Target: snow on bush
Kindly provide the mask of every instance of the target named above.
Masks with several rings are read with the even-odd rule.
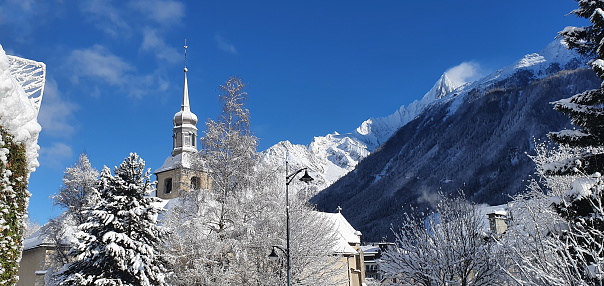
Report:
[[[11,64],[8,57],[0,45],[0,131],[2,136],[0,140],[0,284],[15,284],[18,280],[17,274],[23,243],[23,234],[25,227],[24,220],[30,194],[27,190],[27,182],[30,174],[39,165],[37,160],[39,147],[36,142],[41,128],[36,119],[38,111],[32,104],[26,92],[11,72]],[[40,67],[44,68],[43,64],[39,63]]]

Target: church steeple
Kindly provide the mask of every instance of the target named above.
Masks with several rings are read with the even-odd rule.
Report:
[[[190,111],[187,75],[188,71],[186,63],[186,55],[187,47],[185,38],[185,47],[184,84],[183,88],[181,108],[174,116],[173,121],[174,126],[173,131],[173,149],[170,156],[166,159],[161,167],[154,172],[158,183],[157,186],[156,195],[163,199],[170,199],[178,197],[186,191],[195,190],[210,190],[212,183],[207,173],[204,169],[203,162],[194,159],[199,157],[197,154],[197,116]]]
[[[188,47],[185,40],[185,56],[184,79],[184,83],[182,99],[181,110],[174,115],[173,124],[174,124],[173,133],[173,147],[172,156],[175,156],[184,152],[197,152],[197,146],[196,142],[197,138],[197,131],[196,124],[198,120],[196,115],[190,111],[187,75],[188,70],[186,66],[186,51]]]

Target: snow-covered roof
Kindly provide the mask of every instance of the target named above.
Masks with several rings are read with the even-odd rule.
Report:
[[[378,253],[380,249],[378,245],[362,245],[364,246],[360,246],[361,250],[365,253]]]
[[[49,224],[47,223],[39,229],[28,237],[24,239],[23,244],[23,251],[25,251],[36,248],[42,246],[54,246],[55,242],[44,232],[44,228]],[[54,219],[65,226],[65,233],[64,237],[61,242],[62,244],[69,245],[75,241],[74,233],[77,231],[77,227],[67,221],[72,219],[68,217],[66,211]]]
[[[193,166],[193,161],[194,163],[193,157],[196,153],[183,152],[174,156],[170,156],[166,159],[161,167],[154,171],[154,174],[160,173],[166,171],[182,167],[183,168],[191,169]]]
[[[351,255],[359,253],[350,245],[352,244],[360,244],[360,232],[354,229],[342,214],[338,213],[312,212],[316,215],[321,219],[332,224],[334,232],[337,236],[337,241],[334,247],[334,252],[338,254],[349,254]]]
[[[478,206],[478,210],[481,216],[485,217],[486,218],[489,214],[493,214],[502,215],[506,216],[508,212],[507,211],[507,205],[505,204],[503,205],[498,205],[494,206],[484,205]]]

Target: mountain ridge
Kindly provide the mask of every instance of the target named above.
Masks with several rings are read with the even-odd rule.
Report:
[[[529,54],[513,64],[503,68],[477,81],[460,87],[433,102],[412,120],[403,126],[384,143],[363,160],[355,169],[315,196],[311,201],[324,211],[332,211],[338,206],[343,207],[342,213],[346,216],[354,227],[362,231],[368,240],[379,240],[391,234],[390,227],[397,224],[404,211],[409,211],[411,205],[421,208],[429,206],[438,191],[449,193],[463,189],[470,200],[480,203],[497,204],[506,202],[510,196],[524,189],[530,174],[534,173],[534,165],[524,153],[531,152],[534,138],[544,138],[547,132],[568,127],[569,119],[552,109],[550,102],[599,86],[600,81],[585,65],[585,59],[571,51],[563,50],[564,42],[552,43],[539,53]]]
[[[498,70],[476,81],[468,83],[453,81],[445,71],[433,86],[421,99],[414,101],[406,106],[402,105],[393,113],[387,116],[367,119],[351,132],[341,134],[336,132],[322,136],[315,137],[309,145],[292,144],[288,141],[282,141],[264,151],[262,157],[264,163],[282,164],[286,154],[290,154],[289,161],[293,168],[309,167],[316,178],[311,191],[313,195],[328,187],[338,179],[354,169],[358,163],[386,141],[400,128],[414,119],[427,108],[434,104],[452,101],[449,113],[453,114],[463,101],[464,91],[480,86],[491,85],[513,75],[516,71],[521,69],[534,72],[535,78],[540,78],[564,69],[576,68],[582,65],[576,53],[567,49],[565,43],[560,40],[555,40],[537,53],[527,55],[511,65]]]

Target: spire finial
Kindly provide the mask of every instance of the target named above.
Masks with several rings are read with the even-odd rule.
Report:
[[[341,213],[342,209],[339,205],[336,210],[339,212],[337,213]]]
[[[184,62],[185,68],[184,66],[185,73],[187,70],[187,48],[188,48],[187,44],[187,40],[185,37],[184,53]]]

